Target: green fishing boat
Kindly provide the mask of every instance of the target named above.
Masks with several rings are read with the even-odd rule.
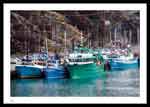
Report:
[[[93,50],[87,48],[81,47],[77,48],[75,48],[73,53],[70,53],[69,56],[67,66],[71,78],[74,79],[88,78],[103,77],[104,74],[105,76],[104,67],[104,61],[100,53],[98,52],[95,53]]]

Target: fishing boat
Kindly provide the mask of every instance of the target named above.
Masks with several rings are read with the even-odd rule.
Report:
[[[16,65],[16,71],[17,77],[22,78],[37,78],[42,77],[42,72],[43,66],[37,65]]]
[[[130,44],[124,45],[119,41],[113,41],[110,47],[111,48],[105,48],[101,50],[102,55],[105,60],[105,61],[109,62],[110,66],[111,66],[111,70],[123,69],[127,69],[132,68],[139,67],[139,57],[134,57],[133,53],[132,53]]]
[[[112,71],[113,70],[116,69],[114,70],[119,69],[123,69],[136,68],[138,67],[138,60],[137,59],[123,60],[119,60],[115,59],[111,61],[110,62]]]
[[[92,51],[90,49],[82,47],[80,47],[75,49],[74,48],[74,52],[69,54],[69,56],[67,64],[67,68],[70,74],[70,77],[73,79],[90,78],[95,77],[100,77],[101,75],[104,71],[104,63],[101,56],[97,56],[97,54],[92,53]]]
[[[60,63],[60,59],[58,54],[56,52],[54,56],[50,56],[50,57],[46,59],[46,65],[44,69],[43,68],[44,77],[47,79],[56,79],[65,78],[67,74],[67,73],[64,66],[61,64]],[[47,38],[46,41],[46,46],[47,56],[48,54],[47,40]]]
[[[133,53],[127,49],[117,49],[113,50],[115,49],[110,49],[107,53],[103,52],[103,58],[110,63],[111,69],[111,70],[115,70],[119,69],[118,70],[122,69],[126,69],[138,67],[139,63],[138,65],[139,61],[138,63],[138,57],[134,57]]]
[[[38,60],[36,59],[34,58],[36,57],[31,56],[29,57],[25,56],[24,58],[23,56],[22,63],[23,64],[20,64],[16,65],[15,70],[16,68],[16,73],[17,77],[22,78],[39,78],[43,76],[43,71],[44,65],[40,65],[40,64],[34,62],[38,62],[39,58]]]
[[[48,60],[48,65],[43,69],[44,75],[45,78],[48,79],[58,79],[65,78],[67,74],[67,73],[63,65],[60,65],[59,60],[50,60],[49,62]]]
[[[138,58],[133,57],[133,55],[131,52],[130,55],[124,56],[126,55],[117,56],[119,57],[110,59],[110,61],[111,69],[113,70],[116,69],[114,70],[119,69],[124,69],[135,68],[139,67],[138,62],[139,64],[138,59]]]

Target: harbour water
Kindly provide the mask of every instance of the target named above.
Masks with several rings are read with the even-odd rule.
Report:
[[[63,96],[70,96],[87,97],[106,96],[110,96],[122,97],[131,96],[136,97],[140,95],[140,73],[139,69],[127,69],[129,70],[118,71],[114,71],[106,72],[106,77],[102,78],[82,79],[56,79],[58,80],[50,79],[15,79],[11,80],[11,96],[17,96],[36,97],[41,96],[45,97],[50,96],[48,97],[54,96],[58,96],[56,97]]]

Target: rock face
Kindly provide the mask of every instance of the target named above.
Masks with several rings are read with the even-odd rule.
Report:
[[[88,46],[89,47],[103,47],[113,40],[117,39],[133,44],[138,44],[139,42],[139,19],[139,12],[137,11],[11,11],[11,54],[30,52],[30,53],[35,52],[39,52],[44,46],[45,48],[45,40],[47,37],[48,41],[48,45],[49,51],[56,51],[63,52],[65,48],[70,49],[74,48],[73,47],[79,43],[81,35],[83,36],[84,40],[84,45]]]
[[[55,51],[58,47],[59,49],[57,50],[60,50],[64,48],[65,42],[67,43],[67,47],[70,45],[68,45],[72,40],[77,41],[78,41],[81,34],[80,33],[78,29],[74,27],[70,24],[66,23],[66,22],[63,16],[55,12],[43,11],[12,11],[11,14],[11,53],[22,52],[26,51],[28,48],[29,52],[39,52],[43,46],[44,48],[45,46],[45,40],[47,37],[48,41],[48,46],[50,49],[50,51]],[[65,31],[67,37],[65,41]]]

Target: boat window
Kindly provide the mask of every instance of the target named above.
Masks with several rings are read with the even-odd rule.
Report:
[[[69,59],[69,62],[87,62],[95,60],[92,58],[79,58],[77,59]]]
[[[81,58],[83,56],[79,55],[77,57]]]

